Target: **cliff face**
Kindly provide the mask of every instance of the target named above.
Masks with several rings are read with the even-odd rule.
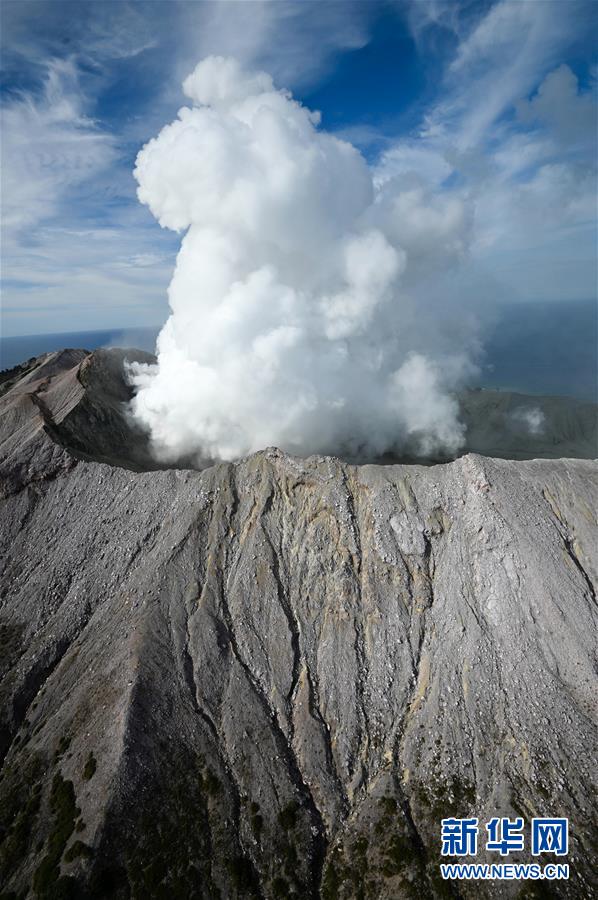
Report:
[[[49,360],[41,392],[35,371],[10,387],[3,398],[0,604],[1,676],[0,882],[7,896],[358,898],[517,896],[518,883],[442,883],[438,876],[440,819],[447,816],[569,816],[571,879],[529,896],[592,897],[598,853],[591,831],[598,817],[596,780],[596,622],[598,466],[587,460],[506,461],[470,455],[440,466],[352,466],[332,458],[294,459],[272,448],[240,462],[196,470],[137,472],[74,457],[64,431],[75,409],[82,424],[86,390],[77,357]],[[112,428],[120,410],[105,411]],[[508,858],[531,861],[528,850]]]

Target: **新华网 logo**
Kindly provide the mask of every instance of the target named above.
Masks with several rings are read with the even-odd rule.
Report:
[[[478,851],[478,842],[480,834],[480,825],[477,817],[470,818],[446,818],[441,821],[442,856],[475,856]],[[530,849],[532,855],[551,854],[558,856],[568,855],[568,818],[533,818],[531,822]],[[523,818],[494,817],[485,824],[486,837],[485,850],[506,856],[513,852],[522,852],[526,846],[525,826]]]

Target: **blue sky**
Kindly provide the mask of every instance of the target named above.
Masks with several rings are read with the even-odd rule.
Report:
[[[596,117],[596,64],[591,52],[596,39],[598,4],[581,0],[376,2],[178,2],[174,0],[143,2],[47,2],[7,0],[2,4],[3,119],[2,144],[2,267],[3,283],[2,334],[9,335],[159,324],[167,317],[167,289],[181,236],[160,228],[147,209],[138,203],[132,170],[137,152],[186,102],[180,83],[202,57],[215,53],[236,56],[245,66],[264,69],[309,107],[322,112],[322,126],[359,146],[378,181],[413,175],[430,197],[466,197],[471,216],[471,233],[459,272],[446,273],[451,287],[487,309],[499,301],[588,300],[595,293]]]

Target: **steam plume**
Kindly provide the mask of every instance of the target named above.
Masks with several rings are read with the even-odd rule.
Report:
[[[456,197],[428,196],[423,185],[412,177],[390,180],[376,188],[365,160],[353,146],[318,128],[320,116],[296,102],[286,90],[276,90],[268,74],[243,72],[235,60],[209,56],[187,77],[182,88],[193,104],[142,149],[137,158],[138,195],[164,227],[185,232],[168,296],[172,312],[159,337],[157,367],[133,365],[130,376],[136,390],[133,412],[150,431],[157,456],[166,460],[189,454],[227,460],[274,444],[296,453],[339,452],[376,455],[398,447],[413,452],[456,451],[464,439],[456,403],[448,393],[468,366],[466,356],[441,352],[434,318],[413,304],[413,284],[439,262],[460,255],[467,241],[467,210]]]

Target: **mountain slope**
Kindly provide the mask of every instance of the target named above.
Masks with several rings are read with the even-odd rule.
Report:
[[[333,458],[294,459],[272,448],[240,462],[196,470],[137,472],[73,456],[61,430],[74,409],[84,410],[85,387],[77,377],[79,361],[63,359],[60,378],[49,377],[37,404],[21,381],[2,398],[0,549],[1,708],[0,877],[5,897],[282,897],[365,898],[518,896],[517,883],[442,883],[438,876],[440,819],[444,816],[570,816],[572,878],[526,896],[592,897],[598,852],[591,833],[596,821],[596,622],[598,467],[589,460],[502,461],[472,455],[438,466],[352,466]],[[102,400],[87,400],[97,418]]]

